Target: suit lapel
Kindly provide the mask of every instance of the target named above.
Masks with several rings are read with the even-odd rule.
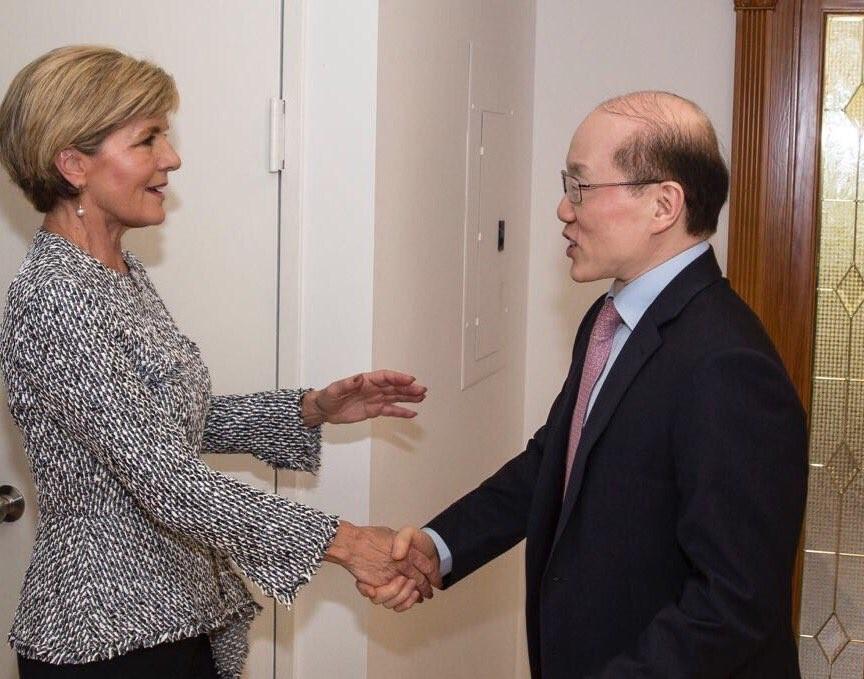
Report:
[[[585,424],[576,454],[570,478],[556,530],[555,541],[557,542],[580,492],[588,459],[597,440],[604,431],[618,404],[643,366],[663,343],[654,324],[640,322],[635,331],[631,334],[609,373],[601,389]]]
[[[543,571],[549,554],[556,523],[560,514],[566,452],[572,415],[577,397],[581,373],[593,324],[605,298],[605,293],[587,312],[581,325],[574,344],[569,372],[563,388],[563,394],[550,420],[549,429],[544,447],[544,456],[539,476],[527,533],[531,547],[526,554],[529,582],[533,582],[532,576]]]
[[[606,296],[605,294],[595,303],[586,315],[586,322],[575,343],[571,365],[565,386],[564,397],[547,444],[547,449],[554,454],[549,456],[552,468],[558,471],[558,475],[563,483],[563,476],[560,472],[565,462],[570,426],[577,399],[582,370],[586,356],[592,327]]]
[[[595,445],[607,426],[618,405],[644,365],[662,345],[662,339],[659,329],[678,315],[695,295],[709,285],[721,279],[722,275],[713,253],[713,249],[709,249],[681,272],[658,296],[645,313],[627,340],[611,369],[598,395],[586,422],[576,454],[570,479],[559,516],[552,547],[553,551],[571,515],[580,493],[589,457]],[[581,354],[580,368],[574,381],[576,386],[571,399],[566,400],[570,415],[565,428],[568,434],[583,364],[587,347],[587,338]],[[566,455],[567,438],[556,437],[555,444],[563,449],[557,456],[563,470],[563,455]]]

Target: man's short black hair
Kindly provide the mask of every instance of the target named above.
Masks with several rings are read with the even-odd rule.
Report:
[[[709,236],[716,232],[719,213],[727,198],[729,183],[729,173],[720,151],[716,134],[707,116],[692,102],[676,95],[664,92],[637,92],[610,100],[601,105],[601,110],[614,115],[622,115],[636,120],[641,124],[620,146],[614,153],[614,162],[630,182],[657,178],[679,182],[682,187],[685,199],[687,233],[696,236]],[[642,187],[634,187],[636,192]]]

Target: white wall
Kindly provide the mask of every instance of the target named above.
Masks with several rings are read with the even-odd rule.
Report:
[[[497,469],[521,449],[524,376],[525,299],[528,253],[534,17],[533,2],[506,0],[380,0],[374,327],[374,363],[412,371],[431,388],[418,418],[411,422],[375,422],[373,443],[370,508],[373,521],[391,525],[425,522]],[[525,641],[518,628],[524,606],[521,548],[489,564],[463,582],[401,616],[377,607],[369,614],[369,678],[458,679],[527,676],[518,661]],[[476,67],[474,88],[514,112],[511,140],[515,162],[508,168],[507,191],[518,207],[507,218],[506,256],[510,267],[507,364],[498,372],[462,392],[460,382],[468,99],[468,41],[473,42]]]
[[[584,116],[606,98],[633,90],[658,89],[671,91],[696,101],[714,123],[725,159],[730,162],[734,71],[735,19],[731,0],[605,0],[538,0],[537,9],[530,263],[529,267],[525,418],[525,437],[543,423],[566,374],[576,328],[588,306],[608,287],[608,282],[575,285],[569,277],[561,224],[554,215],[561,193],[560,173],[573,131]],[[725,207],[717,234],[712,241],[725,272],[727,229]]]
[[[286,30],[286,38],[303,40],[301,108],[302,148],[287,162],[300,164],[300,205],[283,204],[283,211],[299,211],[301,238],[300,384],[322,386],[337,378],[371,369],[376,118],[378,0],[334,0],[326,2],[308,0],[302,12],[289,5],[292,17],[303,22],[301,35]],[[347,571],[327,563],[297,599],[293,614],[295,630],[293,676],[305,679],[366,678],[366,617],[371,606],[359,596]],[[366,424],[325,428],[321,476],[297,475],[298,500],[362,525],[369,522],[370,425]],[[277,677],[288,673],[277,668]]]

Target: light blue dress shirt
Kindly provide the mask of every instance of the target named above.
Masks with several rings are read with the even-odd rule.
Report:
[[[678,274],[710,248],[708,241],[702,241],[643,274],[621,288],[619,282],[613,283],[607,296],[613,298],[615,307],[621,317],[622,321],[614,336],[611,350],[605,366],[592,391],[585,417],[586,421],[608,374],[629,337],[644,314],[657,297]],[[429,535],[435,544],[440,558],[440,569],[442,577],[450,573],[452,569],[452,554],[443,539],[432,528],[424,527],[423,531]]]

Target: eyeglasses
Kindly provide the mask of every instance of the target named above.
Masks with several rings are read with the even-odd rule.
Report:
[[[584,184],[579,182],[577,178],[568,174],[566,170],[561,170],[561,174],[563,185],[563,189],[565,194],[573,205],[579,205],[582,201],[582,191],[597,188],[619,186],[637,186],[654,184],[666,181],[661,179],[652,179],[636,181],[607,183]]]

